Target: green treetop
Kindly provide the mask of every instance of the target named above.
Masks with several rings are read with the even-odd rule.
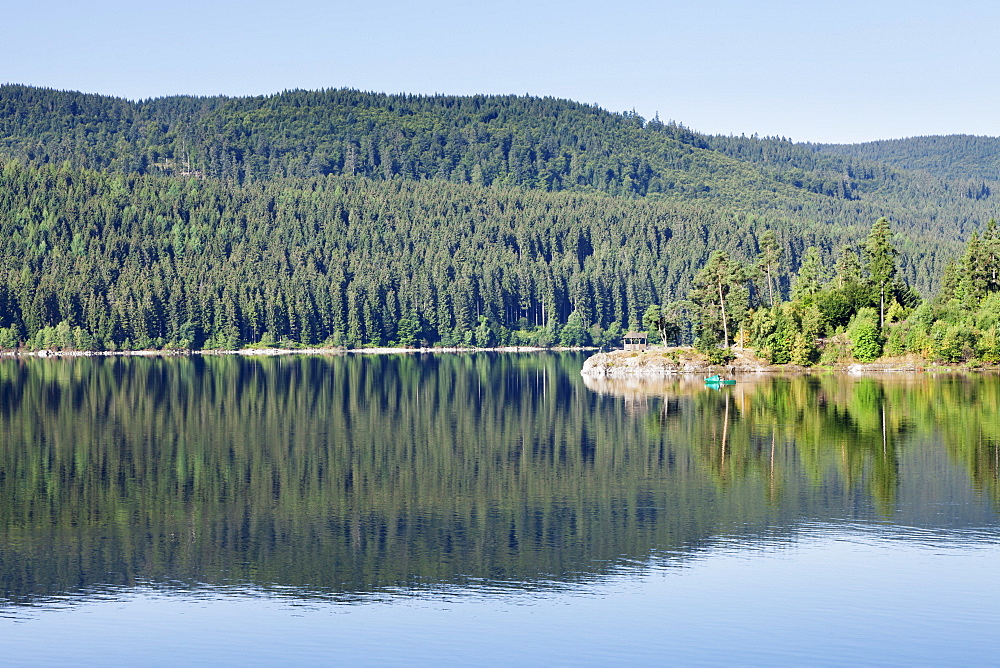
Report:
[[[746,281],[745,273],[740,263],[730,258],[729,254],[723,251],[714,251],[705,265],[694,279],[695,288],[692,293],[692,299],[705,310],[704,322],[717,321],[722,330],[726,349],[730,347],[729,326],[727,308],[727,296]]]
[[[818,251],[815,246],[810,246],[805,252],[802,263],[793,285],[792,294],[793,300],[803,300],[815,295],[820,289],[822,266]]]
[[[839,289],[850,283],[860,283],[861,275],[861,268],[858,256],[854,249],[850,247],[846,247],[842,250],[835,266],[836,274],[836,284]]]
[[[892,232],[887,218],[881,217],[873,224],[865,245],[865,253],[868,260],[868,269],[869,279],[878,292],[880,301],[880,328],[884,328],[885,322],[886,295],[893,287],[897,269],[896,260],[898,252],[892,242]]]

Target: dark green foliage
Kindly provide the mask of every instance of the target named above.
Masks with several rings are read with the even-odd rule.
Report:
[[[706,351],[706,357],[710,364],[717,365],[727,364],[733,360],[735,356],[731,349],[715,346],[710,348]]]
[[[718,303],[718,316],[700,323],[702,341],[732,339],[750,304],[779,301],[809,247],[817,249],[807,265],[831,266],[835,250],[855,244],[865,222],[892,214],[900,251],[898,273],[927,294],[975,221],[993,206],[988,192],[972,199],[947,183],[776,139],[704,137],[682,127],[549,97],[380,95],[348,90],[298,91],[248,99],[176,97],[138,102],[6,84],[0,88],[0,344],[61,348],[197,348],[247,345],[539,345],[612,341],[623,327],[638,326],[647,307],[683,298],[710,251],[727,252],[736,268],[761,270],[733,281]],[[687,311],[660,334],[690,341],[696,327]],[[837,310],[820,306],[829,321],[844,325],[862,301]],[[998,282],[996,254],[981,273]],[[64,321],[73,335],[53,332]]]
[[[648,307],[643,315],[642,324],[650,333],[650,341],[660,343],[667,346],[674,344],[681,345],[688,344],[693,340],[695,328],[700,326],[704,318],[704,311],[694,302],[686,300],[676,300],[662,306],[654,304]]]
[[[848,228],[891,214],[900,235],[900,250],[910,259],[900,267],[910,283],[929,293],[944,262],[976,223],[996,211],[991,199],[968,199],[955,183],[914,176],[880,164],[818,153],[813,147],[775,138],[706,137],[673,123],[647,122],[634,114],[611,114],[593,106],[558,99],[509,96],[456,97],[373,94],[350,90],[299,91],[249,98],[172,97],[134,103],[114,98],[12,85],[0,86],[0,153],[36,164],[57,164],[128,173],[205,177],[244,182],[340,175],[577,192],[599,192],[620,197],[709,201],[725,215],[747,216],[775,231],[777,248],[791,267],[797,266],[804,248],[815,244],[827,265],[831,249],[839,247]],[[756,241],[745,241],[747,257],[758,252]],[[815,232],[801,234],[797,227],[816,225]],[[778,286],[787,286],[787,277],[772,277]]]
[[[857,284],[861,282],[861,268],[858,256],[854,249],[846,246],[841,252],[835,268],[836,272],[836,284],[838,288],[843,288],[847,285],[853,283]]]
[[[814,295],[819,292],[822,278],[822,266],[818,250],[815,246],[810,246],[806,251],[801,265],[792,286],[792,300],[804,299],[811,301]]]
[[[885,319],[886,297],[893,285],[897,270],[896,262],[898,253],[892,241],[892,234],[888,220],[884,217],[877,220],[870,231],[865,247],[865,253],[867,260],[868,277],[872,285],[879,295],[880,300],[879,325],[881,329],[885,327]]]
[[[38,332],[63,321],[88,333],[98,348],[168,347],[177,349],[230,346],[285,339],[308,345],[415,344],[469,345],[557,343],[556,329],[575,311],[584,334],[571,330],[577,345],[611,326],[638,322],[647,305],[685,294],[707,238],[715,246],[754,236],[748,220],[730,217],[724,236],[713,224],[720,214],[710,207],[508,189],[483,189],[430,182],[382,181],[334,176],[238,186],[211,180],[108,174],[54,167],[32,167],[9,161],[0,172],[0,326],[11,330],[22,344],[39,345]],[[512,331],[538,329],[528,337],[512,338]]]
[[[738,162],[708,148],[708,139],[675,124],[647,123],[635,114],[611,114],[594,106],[550,98],[480,95],[467,97],[372,94],[353,90],[289,91],[277,95],[242,98],[169,97],[136,103],[106,97],[10,85],[0,88],[0,150],[40,162],[128,172],[202,176],[249,181],[337,174],[383,179],[430,179],[475,185],[503,185],[545,190],[597,191],[628,197],[666,194],[700,198],[737,194],[761,176],[756,168],[743,169]]]
[[[656,335],[651,337],[654,341],[658,336],[659,342],[665,345],[670,341],[668,334],[673,332],[666,311],[658,305],[654,304],[649,306],[643,315],[642,321],[643,327]]]
[[[966,181],[965,196],[973,199],[991,195],[991,189],[988,182],[1000,180],[1000,138],[993,137],[961,135],[915,137],[904,139],[886,140],[850,145],[814,145],[815,149],[824,153],[878,162],[909,170],[922,170],[939,177]]]
[[[776,304],[775,291],[775,281],[779,268],[779,263],[781,255],[781,249],[777,242],[776,236],[773,230],[767,230],[760,236],[760,251],[757,262],[757,268],[765,284],[768,297],[768,305],[772,307]]]
[[[816,247],[808,247],[797,275],[793,278],[792,300],[767,309],[761,302],[748,318],[749,341],[761,356],[774,363],[813,364],[822,359],[828,363],[840,361],[848,354],[858,361],[869,362],[881,357],[887,324],[901,319],[918,305],[919,298],[906,283],[896,278],[895,253],[887,220],[881,217],[873,226],[866,245],[869,269],[863,276],[850,245],[844,248],[837,263],[837,275],[824,286],[820,279],[826,272]],[[898,328],[890,339],[890,354],[901,354],[906,351],[907,328]]]
[[[694,279],[694,289],[691,294],[691,299],[702,308],[703,339],[718,339],[718,333],[722,333],[722,344],[727,349],[730,344],[730,328],[742,321],[742,313],[746,307],[746,301],[749,295],[740,293],[737,300],[727,299],[747,281],[747,275],[740,263],[734,260],[724,251],[714,251]],[[706,332],[710,329],[716,330],[716,334],[710,337]],[[734,310],[740,311],[739,315],[735,314]]]
[[[870,286],[860,283],[850,282],[841,287],[832,287],[816,295],[815,302],[822,312],[825,319],[834,328],[845,328],[851,318],[858,309],[865,306],[878,306],[878,297],[873,292]]]
[[[974,233],[961,257],[949,265],[942,289],[935,299],[914,309],[907,321],[907,350],[947,363],[978,362],[994,365],[1000,364],[1000,336],[998,326],[1000,319],[1000,289],[995,270],[1000,250],[995,221],[991,220],[982,235]]]
[[[584,328],[582,317],[578,311],[573,311],[568,317],[565,325],[561,328],[559,339],[561,345],[566,346],[585,346],[591,343],[591,337],[588,331]]]

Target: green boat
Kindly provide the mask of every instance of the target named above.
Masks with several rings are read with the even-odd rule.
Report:
[[[718,375],[714,375],[705,378],[705,384],[709,386],[735,385],[737,381],[730,379],[725,379]]]

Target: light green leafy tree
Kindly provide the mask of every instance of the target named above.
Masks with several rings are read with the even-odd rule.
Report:
[[[856,360],[863,362],[870,362],[880,358],[882,351],[882,342],[880,334],[880,329],[876,320],[877,315],[871,307],[864,307],[857,312],[848,327],[847,333],[851,343],[851,351]]]

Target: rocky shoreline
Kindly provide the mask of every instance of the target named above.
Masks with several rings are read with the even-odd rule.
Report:
[[[995,370],[997,367],[979,367],[975,369],[965,366],[936,364],[916,355],[880,359],[871,363],[855,363],[841,364],[831,367],[807,367],[791,364],[771,364],[755,356],[752,350],[744,349],[732,349],[736,358],[725,364],[711,364],[705,355],[690,348],[663,348],[657,347],[644,351],[628,351],[620,350],[595,354],[586,360],[580,374],[587,376],[625,377],[644,376],[662,376],[692,374],[710,374],[740,375],[770,373],[810,373],[836,371],[851,374],[882,372],[960,371],[979,370]]]
[[[581,371],[582,376],[603,377],[679,376],[687,374],[742,376],[773,373],[785,374],[835,372],[854,374],[883,372],[966,371],[999,371],[1000,367],[937,364],[915,355],[881,359],[871,363],[848,363],[831,366],[806,367],[792,364],[771,364],[759,358],[749,349],[731,349],[736,358],[725,364],[711,364],[705,355],[689,347],[667,348],[657,346],[645,351],[623,351],[597,352],[586,360]],[[518,346],[487,348],[446,347],[418,348],[382,347],[349,349],[341,348],[256,348],[201,350],[76,351],[0,351],[0,357],[28,358],[133,357],[223,356],[231,355],[252,356],[321,355],[325,356],[403,354],[455,354],[485,352],[516,353],[560,352],[581,352],[597,350],[592,347],[562,347],[550,348]]]
[[[648,375],[653,376],[702,373],[762,373],[776,370],[780,367],[768,364],[744,350],[734,351],[736,358],[725,365],[711,364],[705,355],[698,352],[691,348],[652,348],[646,351],[627,351],[621,350],[595,354],[585,361],[581,375],[606,376],[625,376]]]

